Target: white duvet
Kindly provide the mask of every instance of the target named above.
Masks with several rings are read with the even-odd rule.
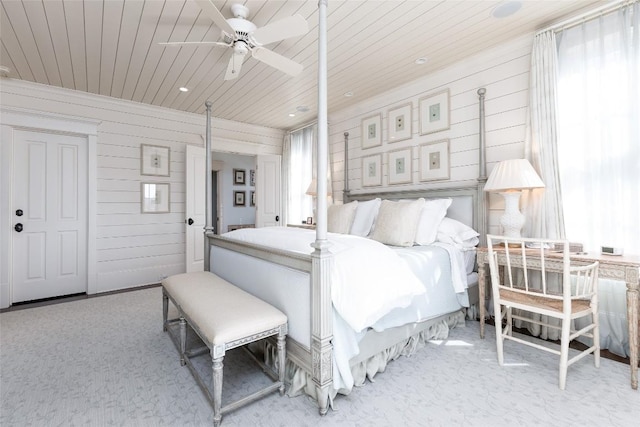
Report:
[[[407,307],[414,297],[425,293],[425,288],[401,257],[392,250],[379,242],[357,236],[328,233],[329,251],[332,255],[331,260],[330,277],[333,306],[342,319],[357,333],[373,325],[386,314],[396,308]],[[304,230],[297,228],[273,227],[265,227],[256,229],[240,229],[225,234],[226,237],[251,243],[300,253],[309,254],[314,250],[311,245],[315,240],[315,232],[311,230]]]

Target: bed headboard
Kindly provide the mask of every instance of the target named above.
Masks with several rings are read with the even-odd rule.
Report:
[[[343,198],[345,203],[356,200],[361,201],[371,200],[377,198],[389,200],[415,199],[422,198],[429,199],[448,198],[452,198],[452,203],[447,212],[447,217],[457,220],[475,229],[482,235],[486,234],[479,212],[481,204],[478,199],[478,185],[472,186],[454,187],[442,189],[430,189],[399,191],[359,192],[355,193],[345,192]]]

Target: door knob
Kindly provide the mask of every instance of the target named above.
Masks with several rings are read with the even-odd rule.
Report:
[[[279,222],[279,219],[280,221],[278,214],[275,218],[275,221],[278,222]]]
[[[21,232],[23,229],[23,225],[21,223],[17,223],[14,227],[15,231],[17,232]]]
[[[22,216],[23,214],[23,210],[19,209],[17,209],[15,213],[17,217],[18,216]]]
[[[192,225],[194,222],[192,218],[189,218],[187,221],[188,225]]]

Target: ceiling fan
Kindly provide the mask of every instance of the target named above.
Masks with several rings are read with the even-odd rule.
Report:
[[[264,47],[265,45],[289,38],[306,34],[308,30],[308,24],[304,17],[298,14],[271,23],[259,28],[247,19],[250,10],[245,6],[240,4],[232,4],[231,9],[234,17],[227,20],[210,0],[195,0],[202,10],[222,31],[220,41],[212,42],[171,42],[159,43],[163,45],[175,46],[186,45],[208,45],[228,47],[233,49],[225,75],[224,80],[231,80],[238,77],[246,55],[251,52],[252,57],[291,76],[295,76],[301,73],[303,69],[302,65]]]

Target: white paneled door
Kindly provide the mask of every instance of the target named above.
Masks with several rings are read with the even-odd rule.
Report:
[[[275,226],[282,225],[281,216],[281,188],[280,184],[281,176],[281,156],[275,155],[258,155],[257,160],[256,195],[257,197],[256,204],[256,227]]]
[[[13,263],[12,303],[78,293],[87,292],[87,139],[83,137],[27,131],[14,131],[14,152],[12,200],[12,231]]]
[[[206,193],[205,195],[206,180],[205,169],[206,163],[205,148],[187,145],[186,150],[185,168],[186,202],[186,217],[185,221],[186,231],[186,272],[204,271],[204,228],[206,219],[205,215]]]

